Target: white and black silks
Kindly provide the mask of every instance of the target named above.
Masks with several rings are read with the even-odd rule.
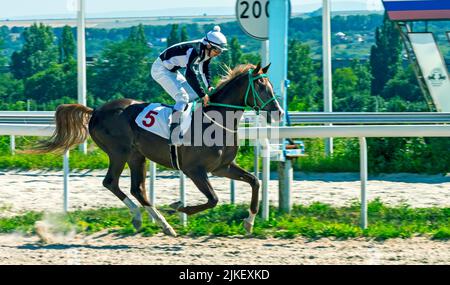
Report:
[[[209,65],[211,58],[206,55],[206,45],[200,40],[179,43],[168,48],[161,53],[152,66],[152,77],[176,100],[176,109],[186,106],[187,103],[192,101],[199,97],[203,97],[206,95],[205,91],[211,86],[210,83],[211,78],[209,69]],[[182,68],[186,68],[185,77],[178,71]],[[200,82],[204,85],[205,90],[201,87]]]

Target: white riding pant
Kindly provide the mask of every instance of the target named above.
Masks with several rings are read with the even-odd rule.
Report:
[[[163,64],[161,59],[158,57],[153,64],[151,70],[151,74],[152,78],[160,84],[164,89],[175,101],[174,109],[178,111],[184,110],[188,103],[191,102],[199,97],[196,93],[188,83],[186,79],[179,71],[173,72],[169,71]]]

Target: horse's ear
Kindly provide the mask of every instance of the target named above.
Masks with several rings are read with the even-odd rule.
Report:
[[[262,68],[262,71],[264,74],[267,73],[268,70],[271,64],[270,62],[266,67]]]
[[[261,67],[261,63],[259,62],[256,67],[254,71],[253,70],[253,75],[256,75],[260,73]]]

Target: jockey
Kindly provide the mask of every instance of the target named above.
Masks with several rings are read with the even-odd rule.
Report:
[[[208,93],[213,89],[210,82],[211,78],[210,76],[209,65],[211,59],[219,55],[225,50],[227,50],[227,42],[226,37],[222,34],[219,26],[215,26],[213,30],[207,33],[203,39],[179,43],[168,48],[162,52],[152,65],[151,74],[154,80],[159,83],[170,96],[174,99],[176,103],[173,110],[169,136],[169,144],[174,145],[181,145],[181,137],[172,135],[173,130],[181,125],[182,112],[186,109],[188,103],[193,101],[198,98],[203,98],[204,105],[207,105],[209,101]],[[179,72],[179,68],[186,68],[185,75]],[[203,89],[200,84],[204,85]]]

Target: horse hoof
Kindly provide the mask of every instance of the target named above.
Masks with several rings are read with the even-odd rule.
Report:
[[[249,223],[245,218],[243,221],[243,225],[245,229],[247,234],[251,234],[252,233],[253,225],[254,224]]]
[[[138,219],[133,219],[132,222],[133,226],[137,232],[138,231],[141,229],[142,225],[142,221]]]
[[[171,207],[173,209],[178,211],[183,205],[181,201],[176,201],[178,202],[175,202],[169,205],[169,207]]]
[[[166,227],[168,228],[163,228],[163,233],[170,236],[175,237],[177,237],[177,233],[175,231],[172,227]]]

